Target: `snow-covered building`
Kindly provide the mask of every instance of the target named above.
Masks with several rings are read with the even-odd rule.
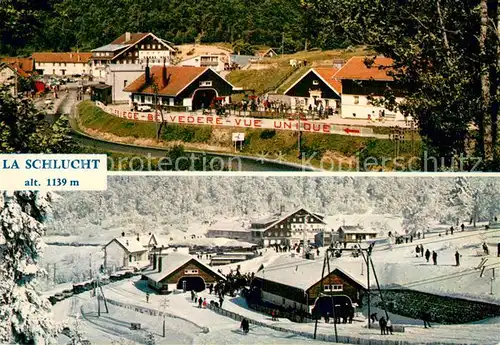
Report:
[[[140,267],[148,266],[150,262],[148,256],[149,254],[151,234],[143,235],[125,236],[125,233],[122,233],[122,236],[113,239],[104,246],[105,254],[105,267],[107,268]]]
[[[251,223],[250,230],[252,234],[252,242],[267,246],[278,244],[281,245],[288,245],[292,246],[300,243],[304,239],[312,244],[315,240],[315,235],[319,232],[326,230],[326,224],[323,220],[323,216],[317,213],[311,212],[303,208],[299,208],[289,213],[277,215],[268,218],[253,220]]]
[[[223,220],[217,222],[211,226],[206,235],[209,238],[225,238],[239,240],[248,242],[252,242],[252,233],[249,229],[248,224],[244,222],[231,220]]]
[[[286,308],[290,307],[296,310],[310,311],[315,302],[316,298],[323,294],[344,295],[349,297],[352,302],[359,305],[366,289],[366,282],[360,274],[359,262],[347,263],[342,263],[342,267],[330,263],[330,274],[324,272],[323,285],[324,290],[320,291],[323,271],[323,260],[307,260],[296,257],[282,256],[255,274],[252,285],[260,289],[262,301]]]
[[[172,291],[176,289],[189,291],[192,290],[199,292],[204,290],[208,284],[214,284],[220,281],[227,280],[224,276],[203,263],[199,260],[189,255],[174,252],[158,258],[158,262],[154,270],[143,275],[148,281],[149,286],[159,291]]]
[[[351,243],[357,243],[368,240],[372,240],[376,239],[378,232],[374,230],[370,229],[366,229],[359,225],[343,225],[337,230],[338,236],[338,240],[342,242]]]
[[[320,247],[329,246],[333,243],[340,241],[338,232],[337,232],[330,230],[325,230],[320,232],[315,235],[315,244]]]

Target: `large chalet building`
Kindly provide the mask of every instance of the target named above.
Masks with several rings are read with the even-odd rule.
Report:
[[[315,234],[325,230],[326,224],[323,220],[324,216],[309,211],[304,208],[299,208],[289,213],[252,221],[249,231],[252,233],[252,242],[265,246],[278,245],[293,246],[301,243],[304,239],[313,244],[315,240]]]
[[[107,45],[92,50],[92,68],[94,77],[105,80],[106,78],[106,67],[111,64],[128,64],[130,65],[145,64],[148,59],[150,65],[163,65],[165,59],[168,65],[175,55],[175,49],[171,43],[156,36],[152,33],[133,33],[127,32],[122,35]]]

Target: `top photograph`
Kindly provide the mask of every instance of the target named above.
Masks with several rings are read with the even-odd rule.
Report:
[[[163,0],[137,1],[51,0],[29,1],[3,0],[0,9],[0,153],[64,153],[107,154],[109,171],[276,172],[500,172],[499,110],[500,92],[500,1],[483,0],[461,1],[371,0]]]

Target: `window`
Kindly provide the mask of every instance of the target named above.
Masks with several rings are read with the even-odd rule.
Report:
[[[132,255],[129,255],[129,262],[132,262]]]
[[[147,49],[151,49],[151,47],[148,43],[147,48]]]
[[[313,80],[313,85],[317,86],[318,84],[319,86],[319,80]]]
[[[281,224],[280,227],[282,230],[284,228],[283,224]]]
[[[336,285],[332,285],[332,290],[335,291],[343,291],[343,285],[339,284],[334,284]]]
[[[199,87],[211,87],[212,85],[212,81],[200,81],[199,85],[201,86]]]
[[[156,45],[154,43],[152,46],[152,49],[156,49]]]
[[[200,272],[199,271],[198,269],[188,269],[190,270],[186,270],[185,269],[184,274],[189,275],[196,275]]]
[[[141,45],[141,49],[144,49],[144,45]]]
[[[67,63],[64,63],[65,68],[67,65]]]
[[[355,105],[359,104],[359,96],[354,96],[354,103]]]

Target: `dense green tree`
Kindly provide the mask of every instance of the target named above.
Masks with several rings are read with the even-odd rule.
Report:
[[[396,78],[394,88],[386,92],[385,103],[390,109],[398,106],[400,110],[416,119],[427,147],[432,155],[442,157],[447,168],[454,164],[452,158],[471,151],[468,143],[475,142],[475,151],[483,160],[485,169],[497,169],[499,144],[497,134],[499,49],[500,45],[500,33],[496,24],[500,15],[498,0],[474,0],[470,1],[452,0],[431,0],[427,1],[407,0],[304,0],[311,18],[316,18],[318,27],[323,27],[318,37],[335,37],[344,36],[353,43],[372,45],[377,52],[395,60],[390,73]],[[397,106],[394,96],[394,89],[402,91],[406,101]]]
[[[69,128],[66,118],[62,117],[52,125],[44,120],[46,114],[36,109],[32,101],[26,98],[21,95],[13,96],[8,88],[0,87],[0,153],[72,153],[77,152],[76,147],[69,134]]]

